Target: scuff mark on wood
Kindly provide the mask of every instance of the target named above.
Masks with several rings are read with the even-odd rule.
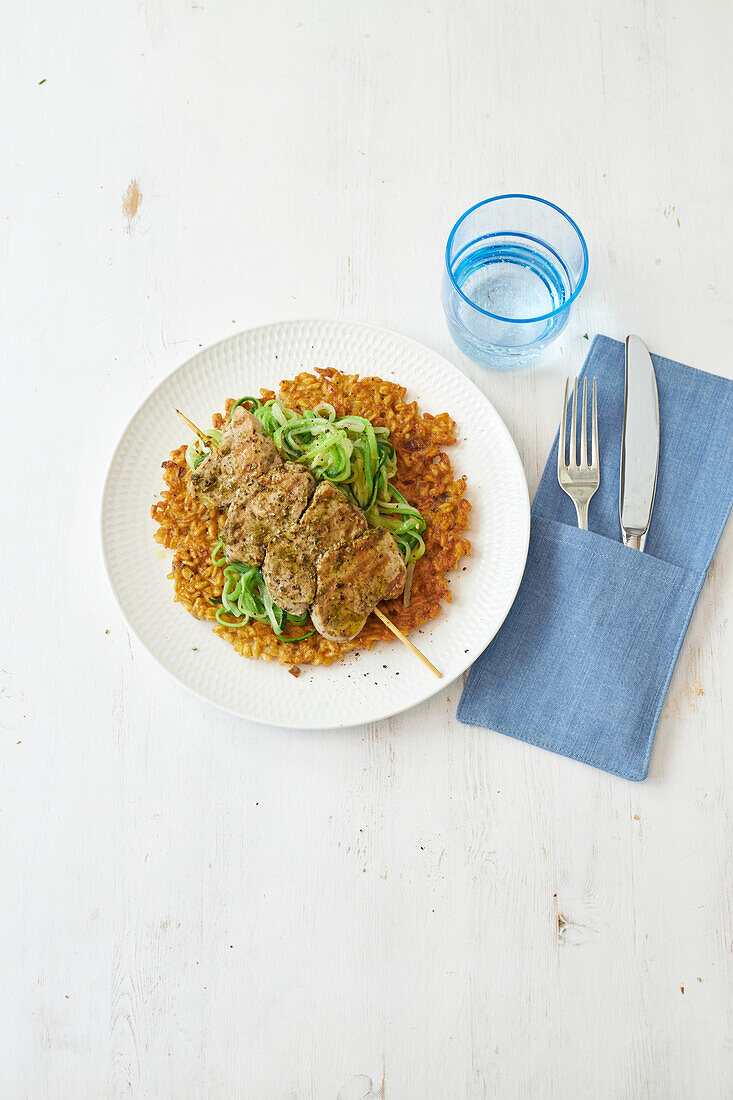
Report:
[[[700,698],[705,695],[705,691],[701,682],[697,679],[693,679],[685,685],[683,690],[690,710],[695,714],[697,707],[697,703]]]
[[[142,194],[138,180],[134,177],[130,183],[123,196],[122,208],[127,221],[127,225],[126,232],[131,235],[133,222],[138,212],[142,199]]]
[[[567,918],[560,912],[557,900],[557,895],[553,895],[553,905],[555,909],[556,935],[557,945],[580,946],[587,941],[588,936],[598,934],[597,930],[581,923]]]

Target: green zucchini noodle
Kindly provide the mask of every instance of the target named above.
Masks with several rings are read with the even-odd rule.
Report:
[[[350,500],[363,511],[370,527],[385,527],[396,540],[408,568],[408,591],[414,565],[425,553],[424,534],[426,523],[420,512],[411,506],[391,482],[397,470],[396,454],[386,427],[373,426],[367,418],[356,416],[337,417],[333,406],[325,402],[300,414],[274,398],[263,402],[253,396],[241,397],[232,407],[229,417],[242,404],[259,420],[283,459],[305,465],[317,481],[330,481],[337,484]],[[298,617],[290,615],[272,602],[259,569],[236,562],[227,564],[221,537],[210,557],[213,564],[224,570],[224,586],[216,618],[220,625],[239,628],[252,620],[268,623],[282,641],[298,641],[311,636],[315,630],[298,638],[287,638],[282,634],[288,621],[302,626],[308,613]],[[212,451],[195,438],[186,451],[186,463],[195,470]],[[221,431],[212,429],[204,433],[217,447],[221,440]]]

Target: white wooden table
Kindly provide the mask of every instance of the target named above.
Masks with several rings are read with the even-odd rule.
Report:
[[[316,315],[371,320],[418,338],[457,362],[494,402],[515,436],[533,493],[556,429],[562,381],[588,349],[582,334],[639,332],[654,351],[731,375],[731,5],[724,0],[621,0],[361,2],[218,0],[71,0],[62,6],[45,1],[6,9],[2,37],[3,601],[0,686],[2,900],[0,904],[1,1096],[81,1100],[111,1097],[330,1100],[353,1074],[368,1074],[385,1100],[428,1098],[725,1098],[733,1093],[733,873],[730,620],[733,530],[725,534],[674,675],[646,784],[634,785],[454,719],[460,682],[404,717],[348,731],[307,734],[251,727],[202,704],[168,679],[125,631],[101,572],[97,530],[101,479],[115,440],[141,399],[176,364],[223,335],[267,321]],[[537,369],[506,377],[462,360],[445,332],[438,295],[442,247],[454,217],[477,199],[514,188],[550,197],[576,216],[590,243],[591,275],[569,330]]]

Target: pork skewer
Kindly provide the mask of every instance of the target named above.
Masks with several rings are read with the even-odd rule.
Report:
[[[262,564],[263,577],[273,602],[287,611],[297,615],[310,608],[312,622],[321,635],[333,641],[349,640],[357,635],[372,612],[439,677],[441,673],[376,606],[381,600],[396,598],[404,589],[407,570],[394,537],[384,528],[369,529],[364,516],[332,483],[324,482],[316,489],[311,473],[297,463],[283,463],[273,443],[256,418],[240,405],[224,426],[219,447],[179,410],[175,410],[210,452],[191,477],[194,490],[228,511],[223,540],[227,561],[242,560],[253,567]]]

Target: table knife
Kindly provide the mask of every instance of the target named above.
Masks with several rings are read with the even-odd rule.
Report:
[[[659,453],[659,409],[656,377],[650,355],[644,343],[638,336],[630,335],[626,337],[625,366],[625,390],[620,478],[620,520],[624,545],[643,551],[651,518],[656,488]]]

